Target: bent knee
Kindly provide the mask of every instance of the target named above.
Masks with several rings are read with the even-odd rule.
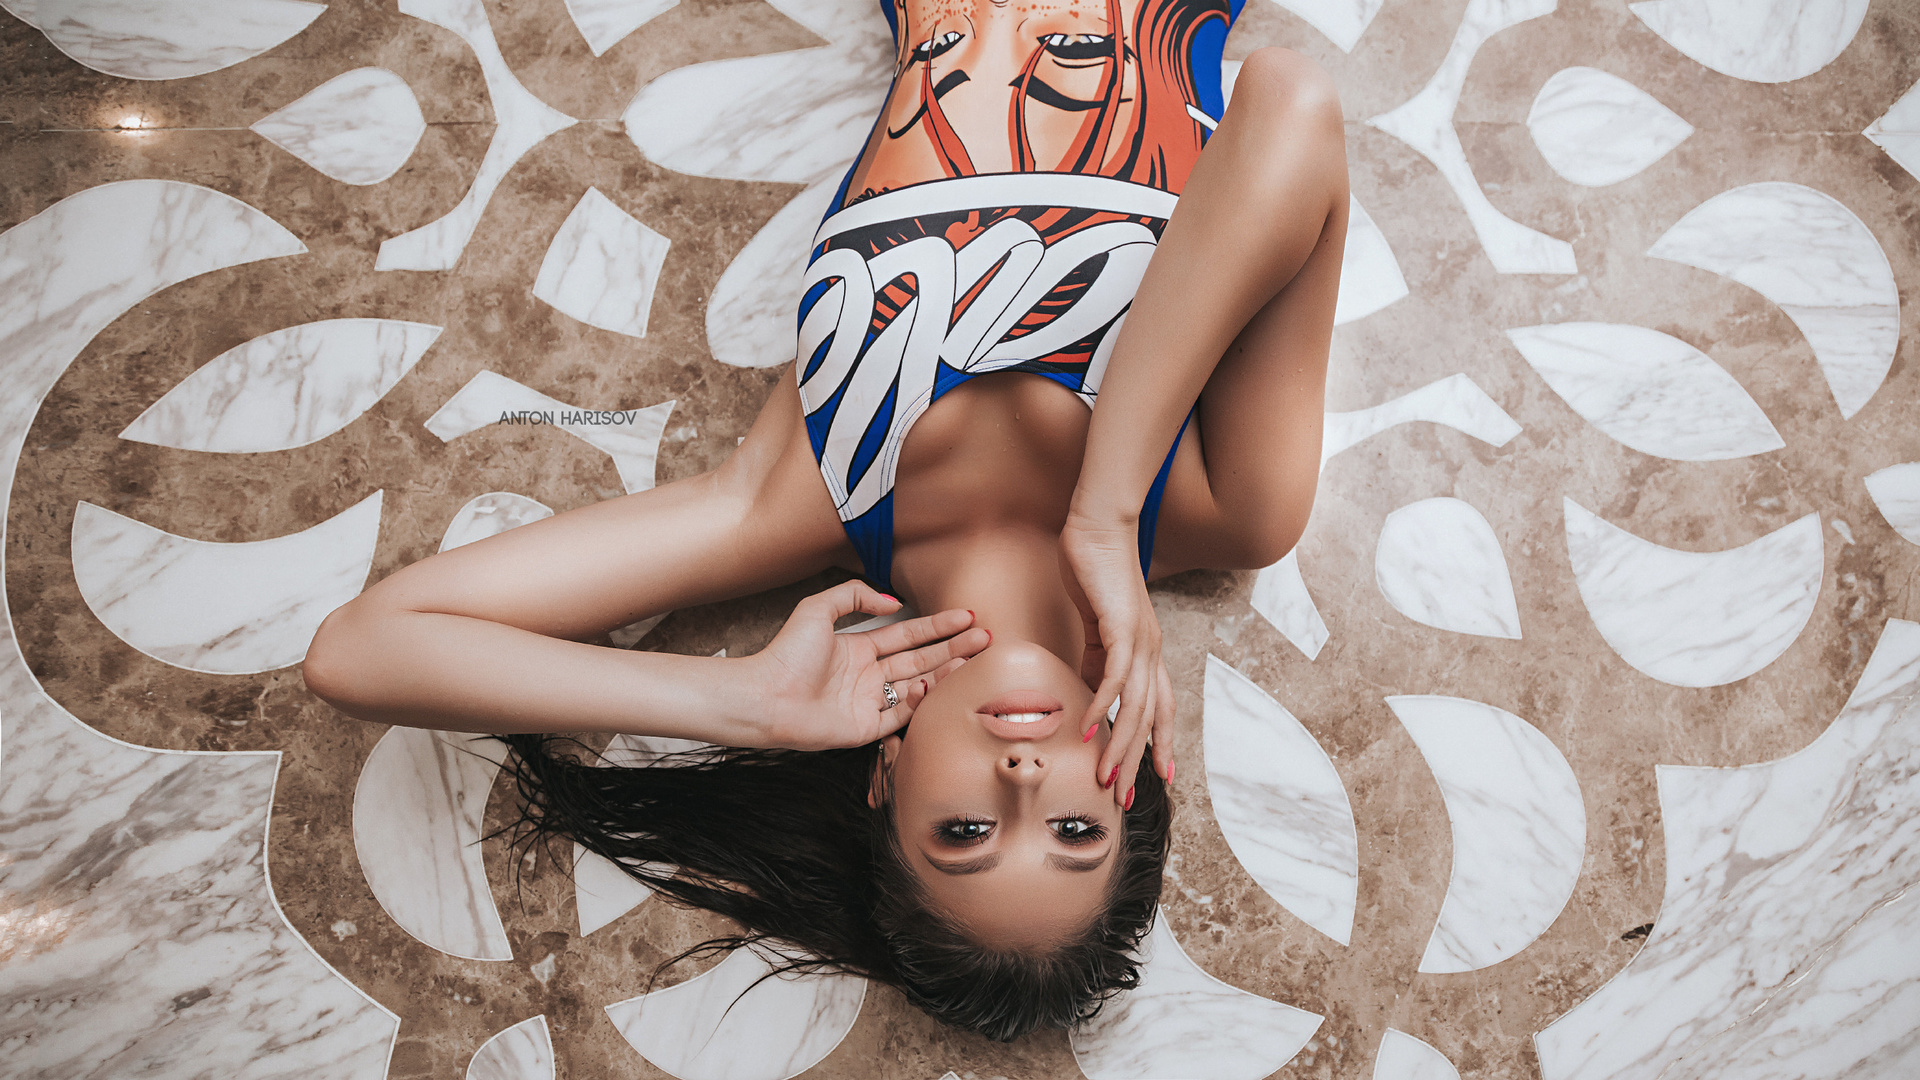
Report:
[[[1243,63],[1233,85],[1231,106],[1244,112],[1253,111],[1279,119],[1331,121],[1336,127],[1343,122],[1337,88],[1332,78],[1319,63],[1299,52],[1281,47],[1265,47],[1252,52]]]

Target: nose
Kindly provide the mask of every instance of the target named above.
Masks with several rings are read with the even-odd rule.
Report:
[[[1017,784],[1035,784],[1045,777],[1048,764],[1046,758],[1029,747],[1016,747],[1004,752],[1000,762],[1000,768],[1007,777]]]

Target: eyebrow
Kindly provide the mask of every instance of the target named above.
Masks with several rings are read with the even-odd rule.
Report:
[[[944,860],[936,858],[923,852],[923,856],[930,865],[944,874],[959,876],[981,873],[995,869],[1001,861],[1001,855],[996,853],[963,860]],[[1095,857],[1074,857],[1056,853],[1048,854],[1045,858],[1046,864],[1053,869],[1074,873],[1088,873],[1097,870],[1105,864],[1110,857],[1112,849]]]

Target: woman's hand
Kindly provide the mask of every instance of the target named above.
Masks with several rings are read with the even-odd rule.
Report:
[[[1118,700],[1111,739],[1097,766],[1096,780],[1110,787],[1121,806],[1129,806],[1140,758],[1151,738],[1155,770],[1163,777],[1171,776],[1174,701],[1162,654],[1161,634],[1140,567],[1136,526],[1092,524],[1070,517],[1061,540],[1068,585],[1085,623],[1086,645],[1081,672],[1096,696],[1080,727],[1087,737]]]
[[[834,622],[857,611],[881,616],[900,610],[901,601],[852,580],[801,601],[772,642],[762,651],[745,659],[765,708],[765,745],[800,750],[818,750],[866,745],[905,726],[919,702],[941,677],[987,646],[991,636],[983,629],[972,629],[973,613],[957,608],[859,633],[834,633]],[[900,704],[888,706],[882,683],[892,683]]]

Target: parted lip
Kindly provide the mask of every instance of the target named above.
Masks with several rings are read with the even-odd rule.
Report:
[[[1003,694],[978,707],[976,714],[988,732],[1006,741],[1039,741],[1050,737],[1058,728],[1064,707],[1056,697],[1041,691],[1020,690]],[[1042,718],[1027,723],[1002,719],[1004,715],[1044,713]]]

